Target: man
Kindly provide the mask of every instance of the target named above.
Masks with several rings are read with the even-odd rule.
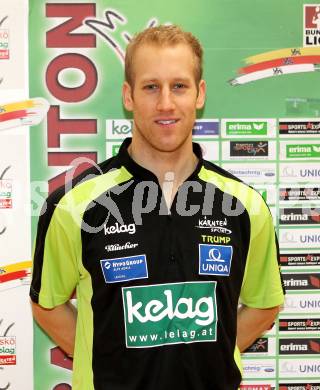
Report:
[[[192,144],[192,132],[197,110],[204,106],[206,85],[202,77],[202,49],[196,38],[175,26],[161,26],[148,29],[137,35],[127,48],[125,67],[126,80],[123,86],[123,101],[126,109],[133,112],[134,126],[132,140],[126,139],[117,156],[100,164],[101,175],[93,175],[94,169],[83,174],[67,189],[59,189],[49,197],[47,211],[40,218],[34,258],[34,269],[31,294],[35,319],[66,352],[74,357],[73,389],[120,390],[151,390],[163,389],[226,390],[237,389],[241,380],[240,353],[271,325],[283,301],[283,294],[277,259],[277,244],[269,210],[258,193],[222,169],[202,159],[200,147]],[[77,312],[68,301],[75,288],[77,293]],[[239,297],[243,305],[238,311]]]

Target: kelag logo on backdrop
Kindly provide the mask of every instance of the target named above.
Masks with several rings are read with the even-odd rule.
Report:
[[[113,119],[109,120],[106,120],[106,140],[120,139],[124,139],[132,136],[133,124],[133,120],[123,119]],[[208,137],[215,136],[219,135],[219,120],[202,119],[204,120],[197,120],[194,125],[192,133],[196,137]]]
[[[309,274],[305,273],[297,273],[295,274],[283,274],[282,276],[284,285],[287,290],[316,290],[320,288],[320,274],[318,273]]]
[[[241,141],[230,141],[230,156],[233,157],[267,157],[268,155],[268,141],[253,141],[249,142]]]
[[[258,122],[241,122],[226,121],[226,134],[229,135],[237,135],[241,136],[246,135],[256,136],[267,135],[268,128],[268,124],[266,121]]]
[[[302,122],[298,121],[280,121],[279,124],[279,134],[282,135],[315,135],[320,134],[320,122],[318,121],[306,121]]]
[[[311,5],[304,5],[304,39],[303,46],[320,46],[320,4],[313,4]]]
[[[131,120],[121,119],[113,119],[111,120],[106,120],[106,139],[123,139],[132,135],[132,129],[133,123]]]

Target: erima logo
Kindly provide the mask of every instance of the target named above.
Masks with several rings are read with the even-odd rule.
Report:
[[[229,127],[230,130],[251,130],[252,128],[253,127],[249,124],[244,124],[238,123],[236,124],[230,124]]]
[[[104,234],[106,235],[113,234],[124,233],[135,234],[136,232],[136,226],[134,223],[126,225],[125,224],[121,225],[120,225],[117,221],[116,224],[108,227],[105,224],[104,227]]]
[[[299,338],[301,339],[296,339],[293,341],[289,340],[291,339],[286,339],[280,340],[280,353],[283,352],[283,354],[289,354],[292,352],[295,354],[318,354],[320,351],[320,345],[319,340],[318,338],[310,339],[303,339]]]
[[[292,213],[288,214],[283,214],[280,216],[280,220],[283,221],[307,221],[308,219],[308,215],[306,214],[297,214]]]
[[[226,122],[226,128],[227,132],[231,135],[241,135],[239,134],[246,135],[265,135],[267,134],[267,130],[268,122],[265,121],[261,122],[260,121],[254,122],[248,121],[244,122],[243,121],[239,122]]]
[[[263,129],[265,124],[264,122],[262,123],[257,124],[259,123],[253,123],[253,125],[254,129],[259,131]]]
[[[287,287],[304,287],[308,286],[308,280],[304,279],[300,280],[296,280],[292,278],[291,279],[285,280],[283,281],[286,288]]]
[[[289,147],[289,152],[292,153],[306,153],[311,152],[311,147],[295,146],[291,146],[293,147]]]
[[[306,351],[308,350],[308,346],[304,344],[297,344],[291,343],[286,345],[282,345],[280,346],[280,350],[281,352],[294,351]]]
[[[308,346],[304,344],[297,344],[291,343],[287,345],[281,345],[280,347],[280,351],[306,351],[308,350]]]

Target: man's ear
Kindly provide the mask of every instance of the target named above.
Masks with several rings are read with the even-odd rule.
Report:
[[[204,80],[200,80],[198,88],[198,94],[196,104],[196,108],[199,109],[203,108],[205,102],[206,92],[206,84]]]
[[[133,102],[132,93],[132,89],[128,82],[125,81],[122,88],[122,96],[124,107],[125,107],[127,111],[133,111]]]

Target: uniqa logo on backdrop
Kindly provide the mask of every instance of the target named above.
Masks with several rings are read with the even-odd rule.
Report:
[[[126,340],[126,345],[128,348],[151,347],[172,344],[197,342],[206,341],[216,341],[217,335],[217,324],[216,282],[190,282],[130,287],[122,287]]]

